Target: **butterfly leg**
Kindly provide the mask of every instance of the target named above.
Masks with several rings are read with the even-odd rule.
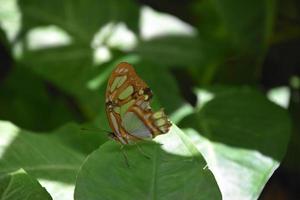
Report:
[[[139,143],[135,143],[138,149],[143,156],[148,159],[151,159],[151,157],[146,153],[145,152],[138,144]]]
[[[120,149],[124,158],[125,163],[128,168],[130,167],[128,160],[128,157],[126,152],[124,148],[124,145],[121,145]]]

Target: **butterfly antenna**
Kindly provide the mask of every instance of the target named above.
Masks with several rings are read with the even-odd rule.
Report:
[[[81,131],[94,132],[101,132],[99,131],[105,132],[109,134],[110,134],[113,132],[102,129],[99,128],[95,129],[94,129],[80,128]]]

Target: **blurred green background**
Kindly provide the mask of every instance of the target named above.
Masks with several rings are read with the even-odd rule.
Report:
[[[104,94],[108,77],[115,66],[122,61],[132,63],[138,74],[144,79],[154,92],[154,108],[164,107],[173,122],[183,129],[205,130],[204,121],[212,124],[216,119],[220,120],[217,125],[213,124],[212,135],[203,135],[211,141],[217,141],[226,145],[256,150],[280,161],[287,150],[284,160],[268,182],[259,199],[263,200],[292,199],[300,199],[300,160],[300,54],[300,2],[296,0],[248,0],[244,1],[232,0],[184,0],[178,1],[156,0],[85,0],[53,0],[49,1],[33,0],[0,0],[0,120],[10,122],[25,131],[43,134],[49,134],[84,153],[89,153],[107,140],[105,133],[95,133],[71,138],[66,135],[74,133],[81,135],[78,127],[99,128],[109,130],[104,107]],[[292,122],[291,137],[288,130],[285,120]],[[266,136],[250,135],[265,129]],[[204,106],[213,96],[217,99],[214,103]],[[230,126],[235,123],[239,126],[239,131]],[[288,139],[290,144],[286,147]]]

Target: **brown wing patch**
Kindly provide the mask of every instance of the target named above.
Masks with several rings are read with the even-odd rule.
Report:
[[[148,86],[136,73],[133,67],[129,63],[123,62],[118,65],[112,73],[108,81],[106,92],[106,111],[110,126],[118,138],[123,143],[128,143],[128,141],[138,139],[126,132],[122,125],[122,115],[127,112],[134,112],[144,123],[148,127],[151,132],[153,137],[160,134],[166,133],[171,125],[169,121],[163,111],[163,110],[154,113],[150,106],[150,101],[153,95],[151,90]]]

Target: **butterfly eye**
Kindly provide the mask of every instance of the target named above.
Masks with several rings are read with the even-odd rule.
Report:
[[[152,96],[153,95],[151,89],[149,88],[145,88],[144,91],[144,93],[150,96]]]
[[[106,107],[109,109],[113,108],[112,107],[112,103],[113,102],[110,101],[106,102]]]

